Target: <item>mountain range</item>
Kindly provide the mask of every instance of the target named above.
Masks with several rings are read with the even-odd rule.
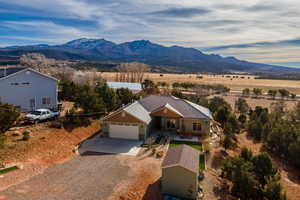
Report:
[[[63,60],[76,60],[85,61],[108,62],[142,62],[151,66],[170,67],[175,67],[183,71],[192,72],[201,72],[224,73],[235,72],[258,73],[285,73],[300,72],[300,69],[290,68],[250,62],[240,60],[234,57],[224,57],[214,54],[205,54],[194,48],[189,48],[178,46],[174,46],[168,47],[153,43],[147,40],[140,40],[118,44],[102,39],[94,39],[80,38],[82,39],[73,40],[64,44],[58,45],[49,45],[45,44],[24,46],[12,46],[0,48],[0,57],[12,57],[17,58],[23,54],[32,52],[41,53],[48,57]]]

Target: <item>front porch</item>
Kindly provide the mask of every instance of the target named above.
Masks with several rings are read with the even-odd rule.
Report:
[[[208,136],[210,133],[211,125],[210,120],[203,119],[189,118],[185,117],[179,112],[170,105],[166,103],[165,105],[155,110],[151,113],[152,120],[150,128],[150,135],[157,136],[168,136],[173,140],[191,142],[198,142],[199,138]]]
[[[150,132],[154,132],[159,133],[162,135],[164,135],[172,137],[176,140],[182,139],[191,140],[191,141],[196,140],[196,138],[209,136],[210,130],[210,123],[211,122],[197,119],[190,119],[178,118],[162,116],[155,116],[152,123]]]

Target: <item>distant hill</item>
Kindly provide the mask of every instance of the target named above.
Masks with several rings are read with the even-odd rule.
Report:
[[[300,69],[296,69],[292,68],[275,66],[264,64],[255,63],[239,60],[233,57],[223,57],[219,55],[211,54],[205,54],[198,50],[193,48],[188,48],[177,46],[166,47],[146,40],[140,40],[118,44],[102,39],[92,39],[82,38],[80,39],[74,40],[61,45],[54,45],[52,46],[45,44],[26,46],[15,46],[0,48],[0,57],[9,58],[15,58],[20,56],[25,53],[34,52],[41,53],[50,58],[66,60],[94,61],[101,62],[134,62],[132,61],[142,62],[153,66],[168,67],[175,67],[187,72],[200,72],[223,73],[237,72],[258,73],[285,73],[300,72]]]

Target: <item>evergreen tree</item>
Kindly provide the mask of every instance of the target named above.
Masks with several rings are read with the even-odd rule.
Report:
[[[117,89],[116,92],[118,100],[118,102],[119,106],[126,105],[130,103],[134,100],[136,99],[134,94],[127,88],[119,88],[121,89]]]
[[[238,99],[235,103],[235,108],[238,112],[242,114],[246,114],[249,110],[249,105],[248,105],[246,100],[242,98],[238,98]]]

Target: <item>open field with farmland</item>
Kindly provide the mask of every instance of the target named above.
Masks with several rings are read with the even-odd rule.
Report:
[[[247,102],[247,104],[251,107],[249,108],[255,109],[256,106],[259,106],[271,109],[272,104],[281,101],[279,100],[275,100],[264,98],[245,98],[244,96],[244,98]],[[222,95],[213,95],[209,96],[209,99],[215,97],[215,96],[223,98],[224,100],[230,104],[233,109],[235,106],[235,102],[241,97],[237,96],[232,96],[226,95],[228,96]],[[286,106],[287,110],[293,110],[297,103],[297,101],[284,101],[284,103]]]
[[[293,93],[300,94],[300,81],[288,80],[273,80],[255,79],[255,76],[251,75],[208,75],[186,74],[169,74],[149,73],[144,74],[144,78],[153,80],[155,82],[166,82],[170,83],[179,82],[191,82],[201,84],[222,84],[228,87],[232,90],[236,91],[240,91],[246,88],[261,88],[266,92],[270,89],[281,89],[283,88],[288,90]],[[114,81],[117,73],[111,72],[103,72],[101,74],[103,78],[109,81]]]

